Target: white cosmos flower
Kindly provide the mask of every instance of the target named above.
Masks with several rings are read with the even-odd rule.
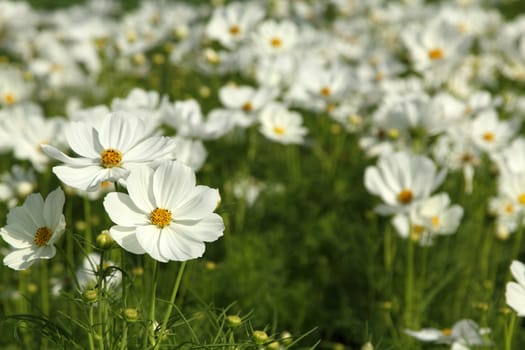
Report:
[[[23,205],[10,210],[7,216],[7,225],[0,230],[0,237],[15,249],[4,257],[3,263],[14,270],[23,270],[29,268],[37,259],[50,259],[55,255],[56,251],[54,244],[61,236],[64,233],[66,224],[64,216],[62,213],[65,197],[63,192],[59,187],[48,195],[45,201],[40,194],[33,194],[29,195]]]
[[[381,197],[385,203],[376,208],[377,212],[382,215],[405,213],[409,212],[413,207],[423,200],[427,199],[434,190],[444,181],[446,174],[446,169],[438,172],[435,165],[432,160],[424,156],[416,155],[406,152],[400,152],[386,155],[380,158],[376,166],[370,166],[365,169],[365,186],[369,192]]]
[[[52,146],[42,145],[43,151],[50,156],[65,163],[64,165],[54,166],[53,171],[61,181],[74,188],[87,191],[94,191],[100,188],[100,184],[105,181],[112,181],[125,180],[131,168],[143,164],[153,165],[157,162],[171,158],[175,147],[174,140],[166,137],[158,136],[149,136],[148,131],[141,119],[126,112],[121,111],[109,114],[98,128],[90,126],[82,122],[73,122],[66,126],[66,138],[71,149],[82,157],[76,158],[70,157]]]
[[[417,331],[406,329],[405,333],[423,342],[431,342],[451,345],[451,350],[469,350],[471,346],[491,345],[483,336],[491,332],[489,328],[481,328],[473,320],[467,319],[462,319],[457,322],[450,328],[442,329],[442,330],[434,328],[425,328]]]
[[[89,253],[84,259],[81,268],[77,269],[76,274],[79,285],[82,291],[92,288],[96,285],[100,268],[100,262],[101,258],[99,253]],[[103,265],[104,269],[112,267],[116,267],[106,272],[106,285],[109,290],[114,290],[121,284],[122,278],[122,272],[115,263],[109,260],[104,260]]]
[[[303,125],[303,120],[300,114],[294,111],[290,111],[283,105],[279,103],[270,103],[262,110],[259,116],[260,126],[260,131],[264,136],[273,141],[283,144],[302,144],[308,131]]]
[[[224,226],[222,218],[217,214],[213,213],[220,199],[218,191],[205,186],[196,186],[195,174],[192,169],[178,161],[169,161],[162,164],[155,170],[149,167],[138,167],[132,170],[127,181],[128,194],[115,192],[107,194],[104,201],[105,210],[116,225],[109,230],[113,239],[126,250],[136,254],[148,253],[152,258],[162,262],[167,262],[171,260],[183,261],[200,257],[204,253],[205,247],[204,242],[211,242],[217,240],[223,234]]]
[[[517,260],[513,260],[511,264],[510,269],[513,276],[518,283],[514,282],[508,282],[506,286],[506,293],[505,293],[507,305],[517,312],[518,317],[525,317],[525,265]]]

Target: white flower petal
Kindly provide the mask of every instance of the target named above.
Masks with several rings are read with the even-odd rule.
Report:
[[[202,256],[205,250],[205,246],[203,242],[189,238],[180,231],[178,231],[175,227],[171,226],[163,230],[161,237],[161,245],[160,245],[162,254],[171,260],[180,261],[184,261],[197,258]]]
[[[105,209],[112,221],[118,225],[132,227],[130,226],[144,225],[149,223],[148,217],[149,213],[146,213],[140,209],[134,204],[129,195],[122,193],[113,192],[106,195],[103,204]]]
[[[45,201],[43,211],[44,219],[47,227],[54,231],[58,225],[62,216],[63,208],[65,201],[65,197],[64,193],[60,187],[48,194]]]
[[[99,130],[99,139],[101,144],[105,149],[109,148],[118,150],[124,154],[139,141],[145,136],[144,132],[146,129],[141,119],[129,113],[122,111],[111,113],[104,121]]]
[[[223,235],[224,227],[224,223],[222,218],[217,214],[213,213],[205,218],[195,223],[191,224],[186,224],[183,222],[176,222],[171,225],[174,231],[183,235],[190,239],[197,241],[212,242],[216,240]]]
[[[513,282],[509,282],[506,286],[506,293],[505,293],[507,305],[517,312],[518,316],[522,317],[525,316],[525,288],[519,284]]]
[[[54,147],[46,144],[39,145],[43,152],[50,157],[60,161],[68,165],[75,166],[79,167],[92,165],[101,163],[99,158],[95,159],[89,158],[76,158],[70,157],[66,155],[62,152]]]
[[[161,164],[155,171],[153,178],[153,190],[156,206],[172,210],[185,201],[195,187],[195,175],[192,169],[178,161],[172,161]]]
[[[519,261],[515,260],[513,260],[510,266],[510,269],[513,276],[519,284],[525,288],[525,265]]]
[[[67,165],[53,167],[53,171],[60,180],[71,187],[85,191],[93,191],[97,189],[101,182],[109,180],[107,170],[98,165],[93,165],[82,167],[71,167]]]
[[[14,235],[24,236],[27,239],[32,241],[36,231],[39,227],[31,219],[26,216],[26,212],[25,208],[21,207],[17,207],[10,210],[7,216],[7,221],[8,225],[4,228],[9,232]]]
[[[139,163],[155,161],[165,158],[171,159],[176,146],[174,140],[170,138],[161,136],[154,136],[146,139],[132,146],[133,147],[123,154],[123,162]]]
[[[149,225],[145,226],[141,226],[137,227],[136,234],[137,239],[139,243],[150,256],[154,259],[162,262],[166,262],[169,260],[161,254],[160,249],[160,243],[161,229],[153,225]]]
[[[34,257],[36,259],[50,259],[55,256],[56,252],[56,250],[55,246],[51,245],[45,245],[36,249]]]
[[[3,263],[12,269],[19,270],[24,270],[28,268],[33,264],[35,260],[30,258],[34,256],[34,248],[30,247],[31,248],[18,249],[11,252],[3,258]]]
[[[440,330],[433,328],[424,328],[419,331],[415,331],[407,329],[405,331],[408,335],[412,336],[419,340],[427,342],[432,342],[441,341],[445,338],[446,338]]]
[[[206,186],[196,186],[187,200],[174,209],[174,220],[199,220],[211,214],[216,208],[219,202],[220,198],[218,190],[210,188]]]
[[[66,138],[69,145],[72,150],[79,155],[86,158],[96,159],[99,158],[102,151],[102,147],[98,140],[98,134],[96,130],[82,122],[71,122],[66,128]]]
[[[22,207],[26,210],[25,215],[30,218],[37,228],[45,226],[45,222],[43,214],[44,205],[44,201],[41,194],[37,193],[33,193],[27,197]]]
[[[143,254],[146,252],[139,243],[136,237],[136,227],[126,227],[115,225],[110,228],[110,234],[114,241],[118,244],[124,249],[134,254]]]
[[[156,207],[155,203],[155,199],[152,188],[153,169],[152,169],[147,166],[140,166],[133,169],[127,179],[127,187],[130,198],[137,207],[143,211],[150,213]]]
[[[14,248],[17,249],[21,249],[31,247],[33,244],[33,237],[24,233],[22,235],[14,233],[3,228],[0,231],[0,235],[4,241]]]

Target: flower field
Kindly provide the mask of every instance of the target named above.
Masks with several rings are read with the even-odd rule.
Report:
[[[0,1],[0,257],[0,349],[178,349],[275,350],[298,349],[360,350],[417,349],[525,349],[525,136],[525,6],[518,1],[462,0],[434,1],[339,0],[161,1]]]

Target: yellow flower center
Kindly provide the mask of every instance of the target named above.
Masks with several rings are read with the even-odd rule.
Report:
[[[15,103],[16,102],[16,98],[15,94],[11,93],[12,92],[8,92],[4,94],[3,99],[5,104],[7,105],[11,105]]]
[[[133,43],[138,40],[137,33],[135,31],[131,31],[131,30],[126,33],[126,38],[129,43]]]
[[[280,48],[282,45],[282,40],[278,37],[273,37],[270,42],[271,45],[275,48]]]
[[[525,205],[525,193],[523,193],[519,195],[518,198],[518,202],[523,205]]]
[[[452,329],[448,328],[444,329],[441,331],[443,335],[448,337],[452,335]]]
[[[239,34],[240,32],[240,27],[236,25],[232,25],[231,27],[230,25],[229,31],[231,35],[235,36]]]
[[[360,116],[356,114],[351,114],[353,115],[348,116],[348,119],[347,117],[349,123],[355,125],[360,125],[362,124],[362,120],[361,116]]]
[[[464,163],[474,163],[474,157],[473,155],[469,153],[466,153],[461,156],[461,161]]]
[[[433,48],[428,51],[428,57],[432,60],[439,60],[443,58],[444,57],[444,53],[442,49],[438,48]]]
[[[251,112],[253,110],[253,106],[251,102],[247,102],[243,104],[242,109],[246,112]]]
[[[122,158],[122,154],[120,151],[113,149],[109,148],[111,149],[105,149],[105,150],[101,152],[101,163],[103,167],[108,168],[116,167],[121,165]]]
[[[331,90],[330,88],[325,86],[326,87],[322,87],[320,90],[321,95],[325,97],[329,97],[331,94]]]
[[[171,211],[163,208],[156,208],[151,212],[150,216],[150,220],[153,225],[155,225],[160,228],[164,228],[164,227],[168,226],[171,221],[172,217]]]
[[[435,228],[438,228],[440,225],[440,220],[438,216],[433,216],[431,219],[432,226]]]
[[[111,188],[109,187],[113,184],[112,183],[111,181],[105,181],[101,182],[101,187],[102,189],[106,189]]]
[[[326,105],[325,110],[328,113],[330,113],[334,111],[334,110],[337,106],[338,105],[334,103],[330,103]]]
[[[495,138],[495,137],[494,133],[490,132],[487,132],[483,134],[482,137],[485,141],[489,142],[493,142]]]
[[[514,208],[512,204],[510,203],[509,203],[505,205],[504,210],[507,214],[512,214],[514,212]],[[522,197],[523,197],[523,195],[519,196]],[[525,198],[521,198],[524,199],[525,201]]]
[[[286,131],[283,127],[279,126],[274,126],[273,130],[274,132],[275,133],[279,135],[284,135]]]
[[[425,231],[425,230],[424,226],[418,225],[413,225],[410,234],[410,239],[413,241],[419,241]]]
[[[397,198],[398,201],[402,204],[408,204],[412,201],[413,197],[412,191],[408,189],[403,189],[402,191],[398,193]]]
[[[41,247],[47,244],[51,238],[52,237],[52,233],[50,229],[49,228],[44,226],[37,229],[36,234],[35,232],[34,243],[39,247]]]

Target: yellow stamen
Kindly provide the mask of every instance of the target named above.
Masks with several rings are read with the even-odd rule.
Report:
[[[280,135],[284,135],[286,131],[283,127],[279,126],[274,126],[273,130],[276,134]]]
[[[425,231],[425,230],[424,226],[418,225],[414,225],[412,226],[412,230],[410,233],[410,239],[413,241],[418,241],[421,239],[422,235]]]
[[[41,247],[47,244],[51,238],[52,237],[52,233],[50,229],[49,228],[44,226],[37,229],[36,234],[35,232],[34,243],[39,247]]]
[[[348,116],[348,122],[354,125],[360,125],[362,124],[362,120],[361,116],[360,116],[356,114],[351,114],[353,115]]]
[[[126,38],[129,43],[133,43],[133,42],[137,41],[138,37],[137,38],[137,33],[134,31],[131,30],[126,33]]]
[[[156,208],[151,212],[150,216],[150,220],[153,225],[155,225],[160,228],[163,228],[169,225],[171,221],[172,217],[171,211],[168,210],[163,208]]]
[[[112,182],[110,181],[105,181],[101,182],[101,188],[104,189],[108,189],[112,184]]]
[[[523,205],[525,205],[525,193],[523,193],[519,195],[518,198],[518,202]]]
[[[246,112],[251,112],[253,110],[253,106],[251,102],[247,102],[243,104],[242,109]]]
[[[236,25],[231,25],[229,29],[229,33],[234,36],[238,35],[240,32],[240,27]]]
[[[440,225],[440,220],[438,216],[433,216],[431,219],[432,225],[434,228],[438,228]]]
[[[325,110],[328,113],[334,112],[332,111],[338,106],[334,103],[329,103],[331,104],[327,104]]]
[[[504,210],[507,214],[513,214],[514,210],[514,206],[510,203],[509,203],[505,205]],[[525,200],[525,198],[521,198],[524,200]],[[520,196],[521,197],[524,195]]]
[[[483,134],[482,137],[485,141],[489,142],[493,142],[495,138],[495,137],[494,133],[490,132],[487,132]]]
[[[320,89],[320,94],[325,97],[329,97],[331,94],[332,93],[330,88],[325,86]]]
[[[388,130],[388,136],[392,139],[398,139],[400,136],[400,132],[399,130],[395,128],[392,128]]]
[[[281,39],[277,37],[273,37],[270,42],[273,47],[276,48],[280,48],[282,45],[282,41]]]
[[[409,189],[404,189],[398,194],[397,199],[401,204],[408,204],[412,201],[413,197],[412,191]]]
[[[441,331],[443,335],[448,337],[452,335],[452,329],[448,328],[444,329]]]
[[[122,158],[122,154],[120,151],[113,149],[105,149],[101,154],[101,163],[103,167],[108,168],[116,167],[121,165]]]
[[[15,94],[11,93],[12,92],[8,92],[4,94],[3,99],[5,104],[7,105],[11,105],[15,103],[17,99],[16,98]]]
[[[439,60],[443,58],[444,57],[444,53],[442,49],[438,48],[433,48],[428,51],[428,57],[432,60]]]

